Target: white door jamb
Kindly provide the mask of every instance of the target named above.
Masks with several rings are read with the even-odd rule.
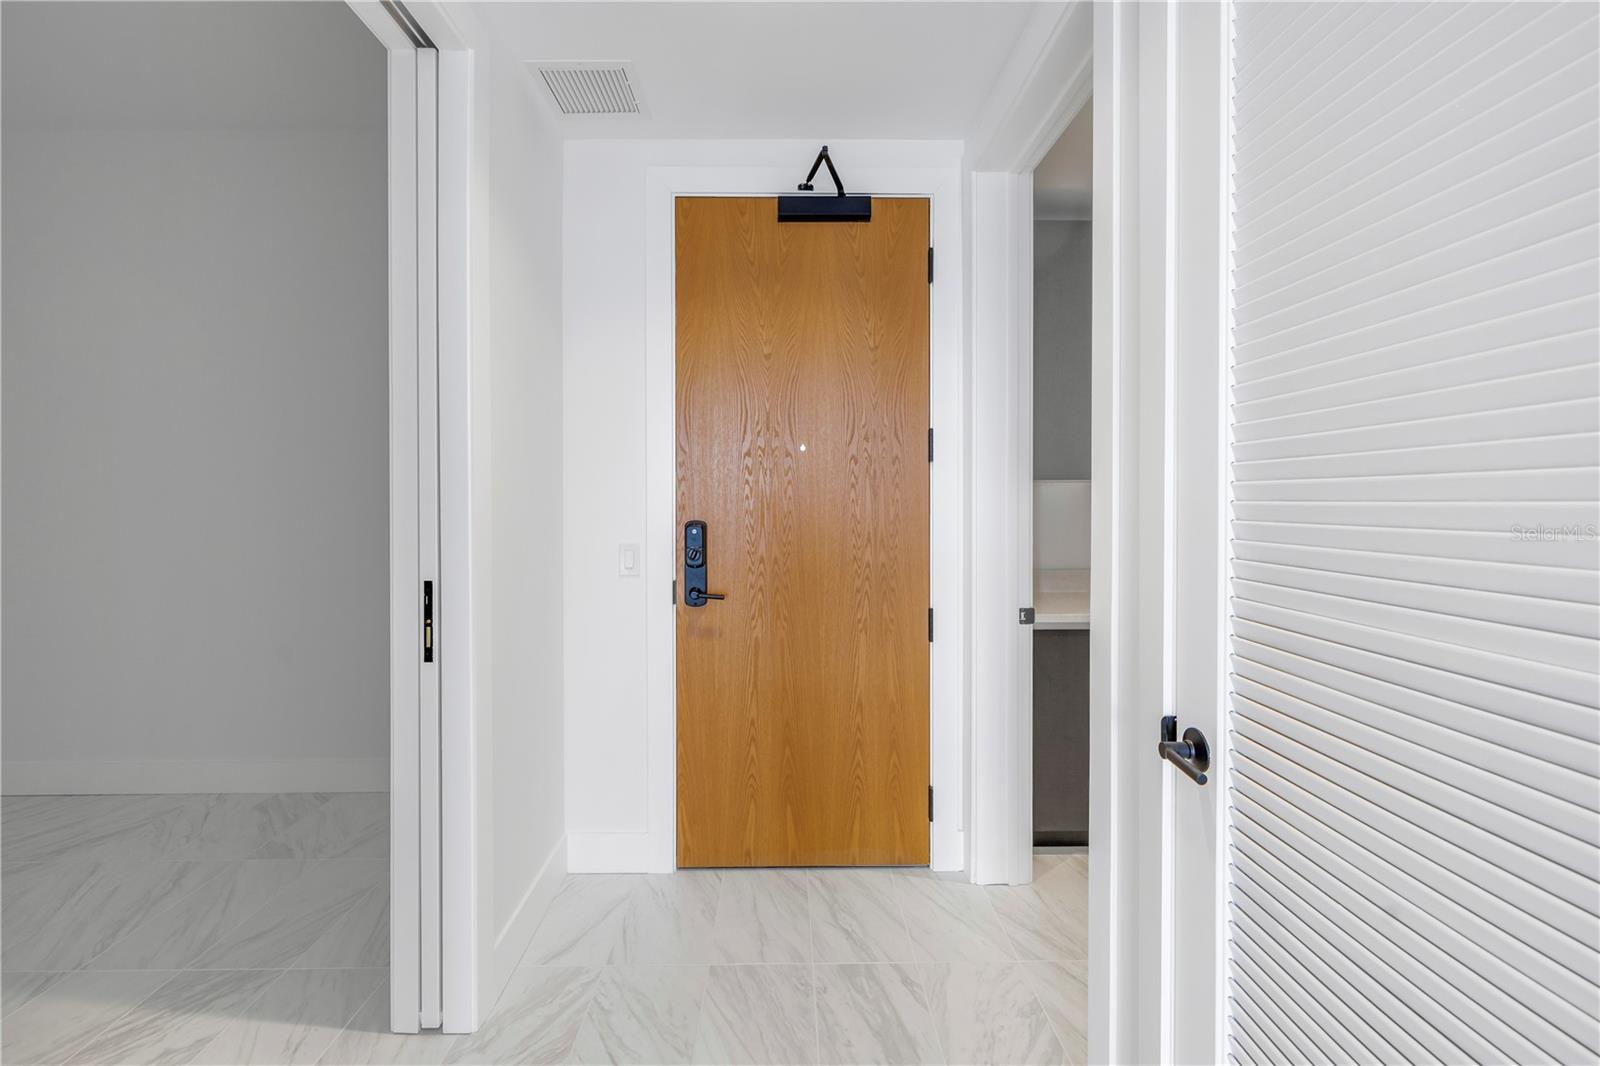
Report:
[[[1165,500],[1168,327],[1170,71],[1168,44],[1151,23],[1167,19],[1165,7],[1079,3],[1065,10],[1014,86],[1008,108],[992,109],[986,127],[998,131],[973,154],[973,364],[1002,381],[973,380],[973,543],[996,543],[1002,550],[972,555],[973,800],[971,870],[976,881],[1021,883],[1031,879],[1031,629],[1017,625],[1015,607],[1032,602],[1031,439],[1020,435],[1031,423],[1031,303],[1020,291],[1031,286],[1031,171],[1093,91],[1094,159],[1092,345],[1093,474],[1090,657],[1091,680],[1089,1061],[1156,1061],[1170,1045],[1140,1006],[1160,1002],[1162,953],[1157,932],[1162,886],[1160,765],[1153,751],[1168,667],[1165,610],[1170,582]],[[1020,599],[984,603],[986,588]]]

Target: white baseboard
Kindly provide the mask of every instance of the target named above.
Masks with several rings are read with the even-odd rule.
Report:
[[[389,764],[387,758],[328,758],[225,760],[73,761],[6,761],[0,764],[0,794],[13,795],[329,792],[385,792],[389,790]]]
[[[567,839],[567,867],[570,873],[637,873],[670,872],[659,869],[657,842],[651,833],[584,833],[569,835]]]
[[[508,918],[500,927],[494,943],[493,966],[494,985],[481,1000],[485,1016],[492,1009],[526,951],[540,922],[546,914],[566,875],[568,850],[567,840],[564,836],[552,850]]]

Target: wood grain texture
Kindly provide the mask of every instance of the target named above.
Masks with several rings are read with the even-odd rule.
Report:
[[[877,199],[870,224],[777,224],[775,198],[680,198],[676,205],[677,485],[679,556],[684,521],[707,522],[708,585],[728,598],[701,608],[677,607],[678,863],[680,867],[927,864],[929,852],[929,648],[926,625],[929,596],[929,289],[926,273],[930,205],[924,199]]]

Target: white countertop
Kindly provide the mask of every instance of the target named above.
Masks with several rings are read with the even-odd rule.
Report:
[[[1089,629],[1089,597],[1090,571],[1086,569],[1052,569],[1034,571],[1034,587],[1035,629],[1056,630]]]

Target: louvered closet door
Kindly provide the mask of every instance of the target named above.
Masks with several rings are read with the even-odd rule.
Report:
[[[1595,6],[1352,4],[1243,4],[1235,7],[1230,734],[1227,1047],[1239,1061],[1593,1062],[1600,1054],[1600,545],[1600,376],[1597,327],[1600,67]]]

